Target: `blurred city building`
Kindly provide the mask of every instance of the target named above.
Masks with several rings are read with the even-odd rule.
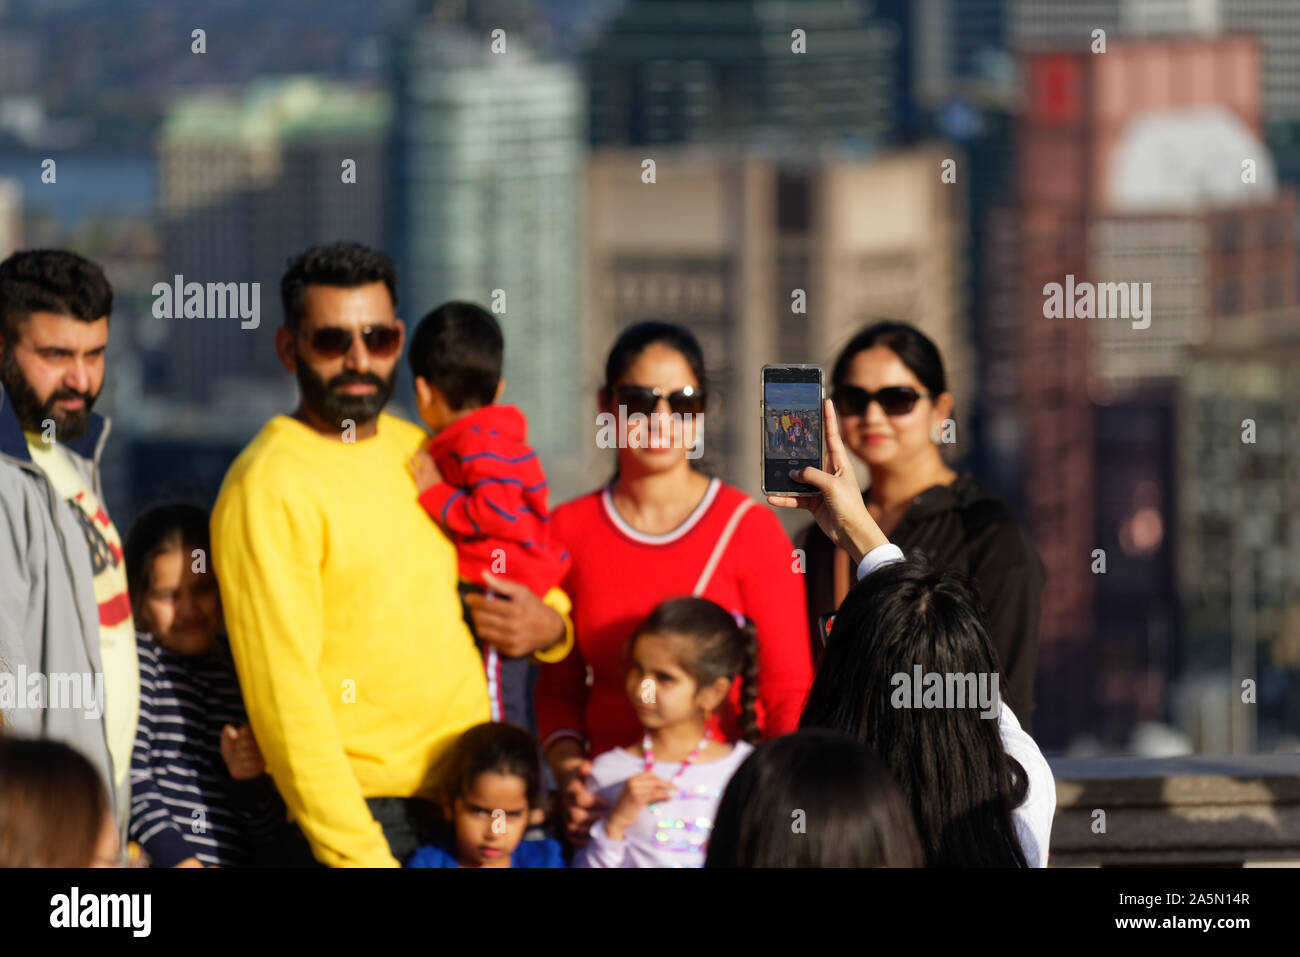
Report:
[[[742,0],[629,0],[611,19],[587,49],[584,57],[590,101],[590,139],[593,145],[648,145],[723,141],[756,145],[790,154],[810,154],[829,144],[860,151],[875,150],[896,143],[909,106],[903,26],[907,4],[892,0],[875,3],[845,3],[838,0],[806,0],[795,5]],[[802,53],[793,31],[803,30]]]
[[[264,417],[266,408],[288,408],[296,388],[274,355],[274,330],[282,321],[278,284],[289,257],[316,243],[346,238],[382,248],[385,238],[385,145],[390,116],[389,98],[382,92],[306,77],[260,80],[235,93],[198,94],[178,100],[166,116],[160,136],[158,182],[163,258],[162,282],[172,283],[178,274],[187,282],[260,283],[261,318],[256,328],[242,328],[240,319],[143,318],[166,326],[166,361],[160,382],[145,382],[146,390],[164,393],[171,401],[200,403],[222,415]],[[345,167],[354,163],[354,177]]]
[[[1103,29],[1109,38],[1191,34],[1210,35],[1251,34],[1259,41],[1263,52],[1263,117],[1266,139],[1274,155],[1281,178],[1287,182],[1300,184],[1300,65],[1300,5],[1289,0],[1074,0],[1064,3],[1041,0],[1008,0],[1008,28],[1012,44],[1024,48],[1046,45],[1073,45],[1080,50],[1090,47],[1094,30]]]
[[[914,97],[921,108],[940,110],[955,96],[982,106],[1007,105],[1018,99],[1017,64],[1008,40],[1011,0],[913,0],[911,27]]]
[[[1005,499],[1017,513],[1021,508],[1021,477],[1012,465],[1017,460],[1014,432],[994,432],[1003,420],[987,413],[1013,396],[1018,381],[1013,364],[1001,359],[1008,321],[1015,324],[1014,305],[999,300],[997,288],[989,285],[987,276],[1002,269],[1015,269],[1014,263],[994,263],[988,258],[1008,249],[991,231],[997,228],[996,210],[1007,205],[1017,189],[1015,133],[1024,98],[1015,53],[1009,42],[1010,0],[914,0],[905,23],[910,44],[911,88],[917,114],[916,125],[923,135],[957,144],[964,156],[951,187],[961,193],[966,211],[966,325],[976,350],[980,387],[960,412],[964,435],[959,462],[974,472],[986,486]]]
[[[17,183],[7,179],[0,179],[0,260],[6,258],[22,245],[22,193]]]
[[[1182,476],[1175,468],[1178,383],[1187,370],[1188,352],[1248,311],[1296,305],[1295,196],[1278,188],[1262,129],[1259,47],[1251,37],[1110,42],[1103,56],[1082,47],[1029,54],[1024,61],[1030,100],[1020,133],[1022,183],[1014,214],[994,217],[1004,250],[992,260],[1021,269],[990,277],[1005,302],[1018,295],[1020,320],[1001,356],[1020,368],[1019,401],[996,407],[997,433],[1017,432],[1027,516],[1049,573],[1041,628],[1040,697],[1058,704],[1036,728],[1049,743],[1063,744],[1071,730],[1086,727],[1114,742],[1137,722],[1162,720],[1170,711],[1168,679],[1179,667],[1181,608],[1175,569],[1178,543],[1172,532]],[[1139,317],[1136,299],[1122,318],[1046,318],[1050,284],[1095,286],[1098,304],[1125,305],[1119,291],[1147,296]]]
[[[427,311],[446,300],[467,299],[496,312],[505,336],[505,401],[519,406],[528,413],[530,441],[547,467],[551,498],[557,503],[584,491],[591,482],[577,464],[591,436],[578,420],[574,355],[582,334],[579,318],[579,235],[583,156],[585,148],[584,95],[577,70],[571,64],[535,59],[521,39],[506,34],[502,51],[494,54],[486,33],[471,34],[461,24],[422,20],[398,40],[393,59],[396,118],[390,158],[389,197],[393,226],[393,248],[399,260],[403,315],[410,330]]]
[[[1182,665],[1191,685],[1228,720],[1195,724],[1198,749],[1250,751],[1300,733],[1300,411],[1300,309],[1292,308],[1232,317],[1230,334],[1192,350],[1179,390],[1178,576],[1186,615],[1186,636]],[[1246,680],[1255,683],[1248,696]]]

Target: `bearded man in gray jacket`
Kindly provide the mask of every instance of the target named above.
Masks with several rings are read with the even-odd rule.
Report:
[[[6,731],[58,739],[80,750],[100,770],[121,827],[129,811],[129,769],[139,704],[139,670],[121,540],[106,510],[100,485],[99,460],[108,432],[108,420],[90,411],[102,387],[112,291],[100,267],[73,253],[55,249],[18,252],[0,264],[0,706]]]

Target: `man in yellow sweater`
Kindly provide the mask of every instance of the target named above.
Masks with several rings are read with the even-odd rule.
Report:
[[[419,506],[408,461],[425,439],[422,429],[381,411],[392,393],[405,330],[396,316],[396,272],[388,257],[353,243],[337,243],[310,249],[295,259],[282,280],[285,323],[276,334],[276,353],[301,386],[298,410],[272,419],[242,452],[225,477],[212,517],[213,554],[231,643],[251,724],[269,770],[316,861],[332,866],[397,866],[427,837],[425,822],[434,813],[432,767],[445,748],[465,729],[490,718],[482,663],[460,612],[456,550]],[[571,641],[565,608],[553,609],[520,585],[493,611],[499,651],[520,656]]]

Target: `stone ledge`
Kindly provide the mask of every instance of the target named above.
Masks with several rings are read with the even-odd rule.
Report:
[[[1211,755],[1158,759],[1142,758],[1050,759],[1057,786],[1057,810],[1053,824],[1050,859],[1052,866],[1154,866],[1233,865],[1261,861],[1281,862],[1300,859],[1300,754],[1267,754],[1259,755]],[[1105,812],[1105,833],[1094,833],[1097,809]]]

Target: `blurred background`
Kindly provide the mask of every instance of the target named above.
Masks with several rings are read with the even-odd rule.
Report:
[[[702,341],[713,379],[704,466],[755,496],[759,491],[758,371],[763,362],[830,362],[852,333],[876,317],[912,321],[941,346],[958,410],[951,464],[970,469],[1022,516],[1046,565],[1035,732],[1045,751],[1072,755],[1300,751],[1300,269],[1296,191],[1300,178],[1300,3],[1283,0],[371,0],[362,3],[309,0],[0,0],[0,258],[19,248],[67,246],[103,264],[116,290],[107,382],[98,407],[115,421],[103,468],[107,500],[120,529],[158,496],[214,497],[226,467],[262,424],[297,401],[271,346],[281,316],[278,282],[288,258],[312,243],[349,238],[386,250],[400,265],[399,314],[411,325],[438,302],[463,297],[494,307],[506,333],[506,400],[523,407],[558,503],[604,483],[614,462],[596,446],[595,393],[615,334],[632,321],[659,317],[688,325]],[[1044,284],[1076,281],[1151,283],[1152,321],[1044,318]],[[261,283],[262,320],[154,318],[153,285],[184,281]],[[396,411],[410,416],[410,388],[403,361]]]

